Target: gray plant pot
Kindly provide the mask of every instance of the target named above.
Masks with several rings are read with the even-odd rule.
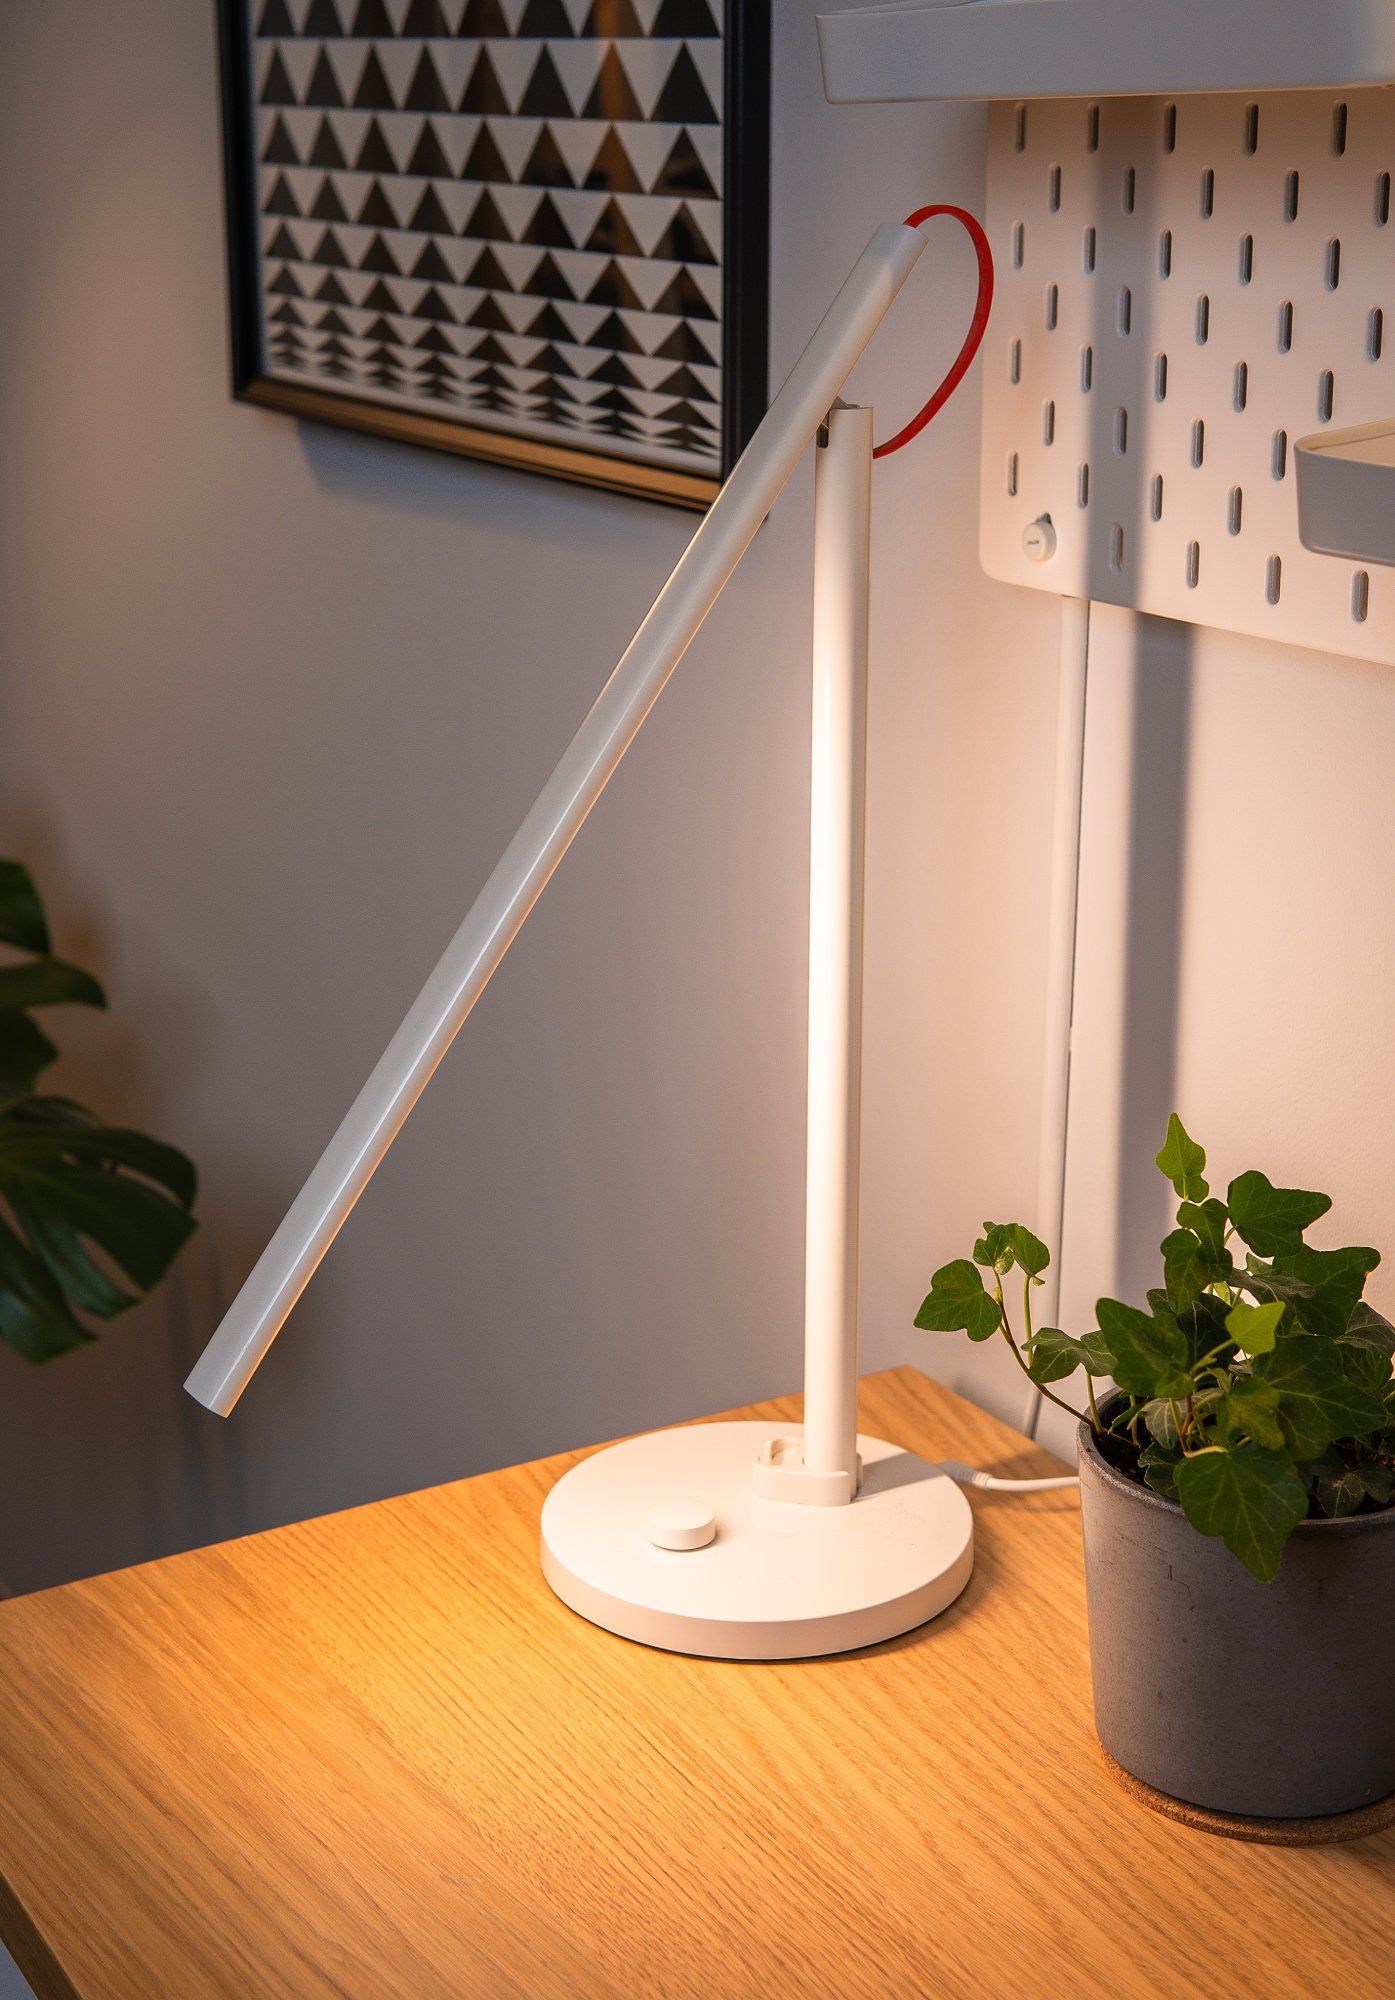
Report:
[[[1304,1522],[1294,1531],[1273,1584],[1256,1581],[1218,1540],[1195,1532],[1178,1506],[1127,1478],[1102,1458],[1088,1425],[1080,1426],[1079,1463],[1095,1717],[1099,1741],[1123,1769],[1173,1798],[1220,1813],[1279,1819],[1319,1817],[1363,1807],[1395,1791],[1395,1509],[1341,1520]]]

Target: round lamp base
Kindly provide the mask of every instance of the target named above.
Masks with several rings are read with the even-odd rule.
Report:
[[[565,1474],[545,1499],[541,1525],[543,1575],[561,1600],[589,1621],[624,1637],[668,1650],[715,1658],[770,1660],[820,1656],[864,1647],[908,1631],[944,1610],[966,1587],[973,1565],[973,1518],[966,1497],[952,1480],[912,1454],[878,1439],[858,1437],[863,1482],[855,1501],[836,1507],[766,1499],[752,1491],[756,1453],[774,1433],[798,1438],[800,1427],[748,1421],[695,1425],[634,1438],[596,1453]]]

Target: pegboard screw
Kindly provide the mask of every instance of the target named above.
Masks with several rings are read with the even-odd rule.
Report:
[[[1050,561],[1057,552],[1058,537],[1050,515],[1046,513],[1028,525],[1023,531],[1023,550],[1030,561],[1041,564]]]

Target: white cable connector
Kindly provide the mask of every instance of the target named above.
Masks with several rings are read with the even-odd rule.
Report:
[[[1009,1493],[1022,1495],[1065,1490],[1079,1487],[1078,1476],[1066,1476],[1021,1480],[998,1478],[958,1461],[944,1461],[935,1468],[953,1479],[957,1483],[977,1490]]]

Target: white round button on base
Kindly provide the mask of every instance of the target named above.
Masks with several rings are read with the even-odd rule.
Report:
[[[664,1503],[650,1508],[647,1519],[648,1538],[654,1546],[671,1551],[689,1551],[703,1548],[712,1542],[716,1534],[716,1520],[711,1510],[700,1502],[685,1501]]]

